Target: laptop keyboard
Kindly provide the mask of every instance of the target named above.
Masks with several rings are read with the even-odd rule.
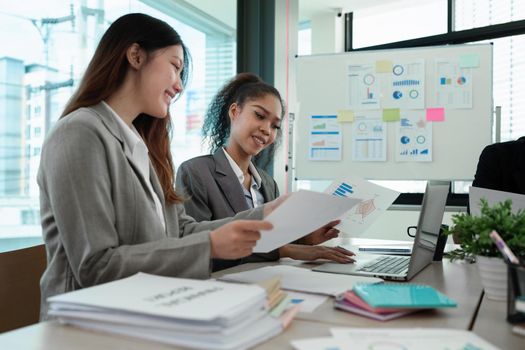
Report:
[[[398,274],[407,269],[410,261],[410,257],[389,256],[385,256],[373,260],[366,264],[358,268],[357,267],[357,271],[370,272],[376,273],[391,274]]]

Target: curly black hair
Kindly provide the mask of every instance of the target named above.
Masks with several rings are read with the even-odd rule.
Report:
[[[230,133],[230,119],[228,114],[230,106],[234,103],[238,104],[242,108],[243,104],[248,100],[252,100],[270,94],[275,96],[281,102],[281,118],[283,118],[285,113],[284,103],[277,89],[263,81],[256,75],[252,73],[240,73],[225,84],[215,96],[210,104],[206,113],[202,130],[203,135],[208,142],[210,151],[212,154],[227,143]],[[276,144],[282,134],[280,128],[276,138]],[[271,145],[272,154],[275,146]]]

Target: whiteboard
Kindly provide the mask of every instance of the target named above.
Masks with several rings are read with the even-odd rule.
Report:
[[[298,106],[298,117],[295,122],[294,149],[295,179],[302,180],[331,179],[343,175],[355,175],[374,180],[473,180],[479,156],[483,148],[492,142],[492,114],[493,108],[492,85],[492,44],[468,44],[404,49],[365,51],[326,55],[302,56],[297,58],[296,86]],[[341,161],[322,161],[310,159],[311,143],[311,117],[336,115],[339,110],[349,108],[349,89],[348,76],[349,66],[377,64],[378,61],[407,62],[413,61],[424,62],[424,76],[425,82],[423,108],[436,106],[438,102],[436,79],[439,79],[436,66],[437,60],[455,62],[466,57],[474,57],[478,59],[478,64],[470,69],[472,82],[472,108],[449,108],[445,105],[445,120],[441,122],[432,122],[432,160],[427,162],[399,161],[395,142],[399,139],[397,131],[399,121],[386,123],[386,160],[370,162],[366,161],[356,161],[352,154],[352,122],[340,123],[342,139]],[[382,107],[385,95],[380,93],[380,102]]]

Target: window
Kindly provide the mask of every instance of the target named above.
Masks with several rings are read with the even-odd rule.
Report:
[[[312,32],[311,25],[310,21],[306,21],[299,24],[298,41],[298,55],[310,55],[311,53],[311,38]]]
[[[359,48],[422,37],[445,33],[447,30],[447,2],[442,0],[429,0],[414,2],[415,1],[394,1],[360,10],[354,11],[353,18],[352,38],[354,48]]]
[[[455,0],[455,12],[454,27],[455,31],[475,28],[521,20],[525,19],[525,2],[521,0]]]
[[[173,135],[172,152],[176,166],[188,158],[199,155],[206,151],[201,146],[201,129],[206,106],[219,87],[236,73],[236,2],[232,0],[217,2],[195,1],[190,6],[186,0],[115,0],[109,1],[57,0],[46,2],[32,0],[15,2],[8,1],[0,2],[0,39],[3,44],[0,48],[0,162],[0,248],[7,239],[17,235],[29,242],[34,242],[33,237],[41,237],[41,231],[38,215],[38,189],[36,178],[43,140],[58,118],[77,85],[103,33],[115,19],[127,13],[142,12],[164,20],[178,31],[192,55],[193,63],[192,80],[181,98],[171,106],[170,111],[173,121]]]
[[[501,106],[501,141],[513,140],[525,135],[525,79],[522,72],[525,67],[525,35],[518,35],[484,41],[493,43],[493,84],[494,106]],[[516,0],[457,0],[455,8],[455,29],[459,30],[504,23],[525,19],[525,2]]]

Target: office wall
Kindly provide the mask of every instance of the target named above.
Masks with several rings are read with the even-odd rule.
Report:
[[[288,82],[295,81],[296,76],[295,63],[295,54],[297,51],[299,0],[281,1],[277,0],[275,8],[275,52],[274,71],[275,75],[274,84],[281,94],[287,105],[287,110],[293,113],[295,106],[296,97],[295,90]],[[276,151],[274,162],[274,178],[282,194],[292,191],[291,185],[291,167],[286,167],[288,159],[288,139],[287,130],[288,118],[283,123],[282,133],[283,131],[282,139],[279,147]]]

